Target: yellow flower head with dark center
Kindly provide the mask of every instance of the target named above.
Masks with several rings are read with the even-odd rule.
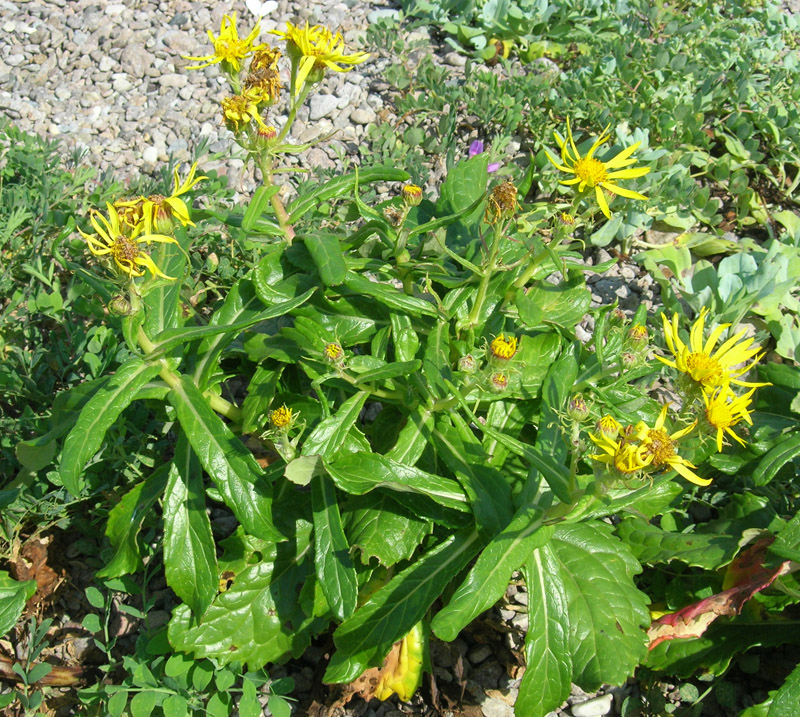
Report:
[[[269,419],[273,426],[277,428],[282,429],[289,427],[295,418],[293,410],[285,405],[270,412]]]
[[[96,210],[90,214],[90,221],[96,233],[92,235],[80,231],[86,242],[91,253],[97,256],[110,256],[120,270],[130,278],[142,276],[148,269],[153,275],[168,279],[173,279],[162,272],[147,253],[141,249],[141,244],[160,243],[178,243],[173,237],[160,234],[147,233],[139,235],[143,228],[141,223],[129,233],[124,232],[121,226],[118,212],[113,205],[107,203],[108,219]]]
[[[665,342],[674,359],[656,356],[661,362],[676,369],[682,373],[695,385],[711,393],[724,386],[731,384],[749,387],[758,387],[770,384],[746,382],[739,378],[756,365],[763,355],[759,347],[751,348],[753,338],[745,339],[746,330],[739,332],[722,343],[718,348],[714,349],[723,332],[731,325],[722,323],[712,331],[708,339],[704,340],[705,317],[709,311],[704,306],[690,331],[690,338],[688,346],[681,340],[678,330],[678,314],[674,314],[671,322],[662,314]]]
[[[260,18],[254,28],[246,38],[241,39],[236,28],[236,13],[234,12],[230,15],[225,15],[222,20],[219,34],[216,38],[209,29],[208,34],[209,38],[215,50],[211,55],[197,57],[191,56],[182,56],[186,59],[203,63],[186,68],[191,70],[204,68],[217,63],[227,63],[236,73],[240,70],[242,60],[255,51],[262,49],[263,45],[254,46],[253,43],[260,33]]]
[[[341,345],[337,342],[328,342],[323,349],[323,356],[325,360],[331,363],[338,363],[342,361],[344,357],[344,351]]]
[[[208,178],[204,176],[196,176],[197,161],[191,167],[185,180],[181,181],[176,167],[174,171],[174,184],[172,194],[167,197],[160,195],[152,195],[142,200],[142,209],[145,232],[151,232],[154,228],[158,231],[164,232],[171,231],[173,219],[177,220],[182,226],[195,226],[190,218],[187,205],[180,197],[185,194],[201,181]]]
[[[608,127],[602,132],[585,155],[581,156],[572,135],[569,117],[567,123],[567,140],[556,131],[554,136],[560,148],[560,161],[546,150],[546,154],[551,163],[561,171],[574,175],[572,179],[561,181],[565,185],[578,185],[578,192],[594,188],[597,202],[604,215],[610,219],[611,215],[603,190],[625,197],[647,201],[647,196],[616,185],[616,180],[638,178],[650,172],[650,167],[629,167],[638,161],[631,156],[641,143],[636,143],[624,149],[613,158],[606,162],[597,159],[594,154],[609,138]]]
[[[711,480],[702,478],[693,472],[694,465],[678,455],[676,451],[675,442],[693,430],[697,421],[671,434],[664,429],[665,422],[669,406],[665,404],[656,422],[652,428],[643,422],[639,422],[634,429],[634,436],[645,450],[645,455],[649,457],[651,465],[655,467],[669,467],[694,484],[702,486],[710,485]]]
[[[485,215],[487,221],[496,221],[502,218],[507,218],[513,215],[517,208],[517,197],[518,191],[515,185],[511,181],[507,181],[494,187],[490,193]]]
[[[228,97],[222,100],[223,119],[226,126],[235,133],[239,133],[243,128],[249,125],[251,121],[255,121],[258,125],[265,129],[267,128],[260,115],[258,107],[258,98],[253,96],[246,91],[245,94]]]
[[[308,79],[314,82],[320,81],[326,68],[338,72],[345,72],[351,70],[353,66],[362,63],[370,57],[369,53],[360,52],[345,54],[344,40],[340,32],[334,33],[321,25],[309,26],[307,21],[304,28],[288,22],[286,32],[275,30],[270,32],[285,39],[287,43],[287,52],[293,63],[294,85],[294,92],[297,96]]]
[[[510,335],[507,339],[502,332],[491,342],[490,347],[491,354],[495,359],[507,360],[511,359],[517,352],[517,338]]]
[[[744,447],[746,442],[731,429],[742,420],[752,426],[752,420],[749,408],[755,388],[743,395],[738,397],[733,396],[723,387],[710,396],[704,391],[703,396],[705,404],[705,418],[710,427],[716,430],[716,439],[718,451],[722,452],[723,441],[725,432]]]

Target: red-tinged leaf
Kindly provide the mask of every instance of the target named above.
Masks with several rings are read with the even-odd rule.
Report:
[[[696,638],[702,636],[710,625],[720,616],[731,616],[738,615],[745,603],[753,597],[756,593],[769,587],[775,579],[789,571],[791,563],[787,561],[781,564],[778,568],[770,569],[763,567],[766,551],[774,538],[768,537],[760,540],[737,556],[728,568],[724,585],[732,585],[727,589],[686,607],[676,612],[665,615],[653,622],[648,632],[651,650],[663,641],[675,639]]]

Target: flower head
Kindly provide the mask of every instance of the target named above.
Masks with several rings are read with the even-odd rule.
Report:
[[[241,39],[236,28],[236,13],[234,12],[230,15],[225,15],[222,20],[219,36],[215,37],[209,29],[208,34],[209,38],[215,50],[211,55],[197,57],[184,55],[184,59],[201,62],[202,64],[189,67],[187,69],[201,69],[217,63],[224,63],[237,72],[240,70],[242,60],[255,51],[263,47],[263,45],[254,46],[253,43],[260,32],[260,17],[254,28],[246,38]]]
[[[494,358],[502,360],[509,360],[517,353],[517,338],[510,335],[507,339],[503,333],[502,333],[493,339],[490,345],[490,353]]]
[[[603,435],[615,439],[619,434],[622,429],[621,425],[613,416],[606,414],[597,421],[596,428]]]
[[[340,343],[334,341],[326,344],[323,350],[323,356],[326,361],[330,363],[341,363],[344,359],[344,351]]]
[[[172,194],[167,197],[160,195],[152,195],[142,200],[142,209],[145,232],[149,233],[154,229],[165,232],[171,230],[173,218],[185,226],[195,226],[190,218],[187,205],[180,197],[191,189],[198,183],[208,177],[202,176],[196,176],[197,161],[191,167],[185,180],[181,181],[176,167],[174,171],[174,184]]]
[[[646,196],[617,185],[614,180],[641,177],[650,171],[649,167],[620,169],[636,163],[636,159],[631,156],[641,143],[636,143],[624,149],[613,158],[606,162],[597,159],[594,154],[609,138],[608,127],[602,132],[585,155],[581,156],[574,141],[568,117],[567,122],[567,139],[563,138],[558,132],[554,132],[554,136],[560,148],[560,161],[546,150],[546,156],[558,170],[575,175],[572,179],[561,181],[565,185],[578,185],[578,191],[582,192],[587,188],[594,188],[598,205],[607,218],[611,217],[608,202],[602,190],[633,199],[647,200]]]
[[[143,209],[144,197],[136,197],[138,198],[116,200],[113,205],[117,212],[121,229],[124,233],[129,234],[138,226],[142,223],[144,218]]]
[[[244,82],[245,94],[257,99],[258,104],[274,105],[279,99],[281,88],[280,75],[276,65],[281,54],[279,50],[274,50],[265,45],[262,49],[256,51],[251,61],[248,74]]]
[[[403,202],[409,206],[416,206],[420,204],[422,200],[422,190],[418,185],[412,184],[406,184],[401,191]]]
[[[141,249],[140,245],[154,242],[178,244],[176,240],[172,237],[161,234],[146,233],[140,236],[144,225],[140,224],[127,234],[121,226],[119,214],[113,205],[107,203],[108,219],[95,209],[90,216],[90,221],[96,233],[92,235],[80,231],[86,242],[91,253],[97,256],[110,255],[119,269],[131,278],[144,275],[146,269],[152,273],[165,279],[173,279],[162,272],[147,253]]]
[[[471,144],[468,153],[468,160],[484,152],[484,144],[482,140],[474,140]],[[496,162],[492,163],[489,163],[487,167],[487,173],[495,173],[500,167],[502,163]]]
[[[507,181],[494,187],[490,193],[486,211],[486,221],[494,221],[512,216],[517,208],[517,197],[518,191],[515,185],[511,181]]]
[[[249,125],[252,120],[266,130],[266,127],[260,115],[258,107],[259,102],[257,98],[246,92],[245,94],[228,97],[222,100],[223,119],[226,126],[235,133],[239,133],[243,128]]]
[[[722,451],[724,436],[725,432],[743,446],[746,445],[744,440],[733,431],[731,428],[743,420],[752,426],[752,420],[749,408],[755,388],[752,388],[748,393],[738,397],[733,397],[722,388],[711,396],[704,392],[703,396],[705,404],[705,417],[707,422],[716,432],[716,439],[718,451]]]
[[[742,331],[727,339],[714,351],[716,345],[722,334],[731,324],[721,324],[714,329],[706,341],[703,336],[706,316],[709,310],[705,306],[692,326],[688,346],[680,339],[678,331],[678,314],[674,314],[671,322],[662,314],[665,341],[669,350],[673,354],[674,360],[656,356],[661,362],[676,369],[685,375],[687,380],[704,391],[713,393],[718,389],[734,384],[751,388],[770,384],[746,382],[739,378],[756,365],[763,355],[759,347],[750,348],[753,338],[743,339],[746,331]]]
[[[297,95],[309,78],[312,83],[320,81],[326,68],[338,72],[345,72],[351,70],[353,66],[367,60],[370,54],[362,52],[345,54],[344,40],[340,32],[334,33],[321,25],[309,26],[308,21],[303,29],[287,21],[287,30],[283,32],[276,30],[270,32],[287,40],[287,52],[293,63],[292,73],[294,94]]]
[[[269,412],[269,419],[273,426],[277,428],[282,429],[289,427],[292,423],[296,416],[292,409],[287,407],[285,404],[282,406]]]
[[[506,374],[501,372],[495,372],[490,377],[490,388],[495,392],[500,393],[506,390],[509,382]]]

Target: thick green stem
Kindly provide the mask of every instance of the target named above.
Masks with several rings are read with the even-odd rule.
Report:
[[[269,199],[281,228],[284,232],[287,244],[291,245],[295,232],[291,224],[291,220],[279,196],[279,192],[277,192]],[[257,154],[257,163],[262,175],[262,181],[265,186],[273,186],[272,171],[272,166],[269,158],[266,153]]]

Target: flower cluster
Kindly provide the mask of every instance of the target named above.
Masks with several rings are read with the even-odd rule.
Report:
[[[194,225],[190,218],[188,208],[182,197],[206,176],[196,176],[197,166],[195,162],[184,180],[180,179],[177,168],[174,174],[174,186],[171,196],[156,195],[142,196],[107,204],[107,216],[96,210],[92,211],[89,219],[95,234],[87,234],[80,230],[91,253],[97,256],[107,256],[113,259],[115,265],[128,279],[143,276],[147,269],[152,275],[167,279],[173,279],[162,272],[143,247],[153,243],[178,243],[171,235],[175,221],[184,226]]]

